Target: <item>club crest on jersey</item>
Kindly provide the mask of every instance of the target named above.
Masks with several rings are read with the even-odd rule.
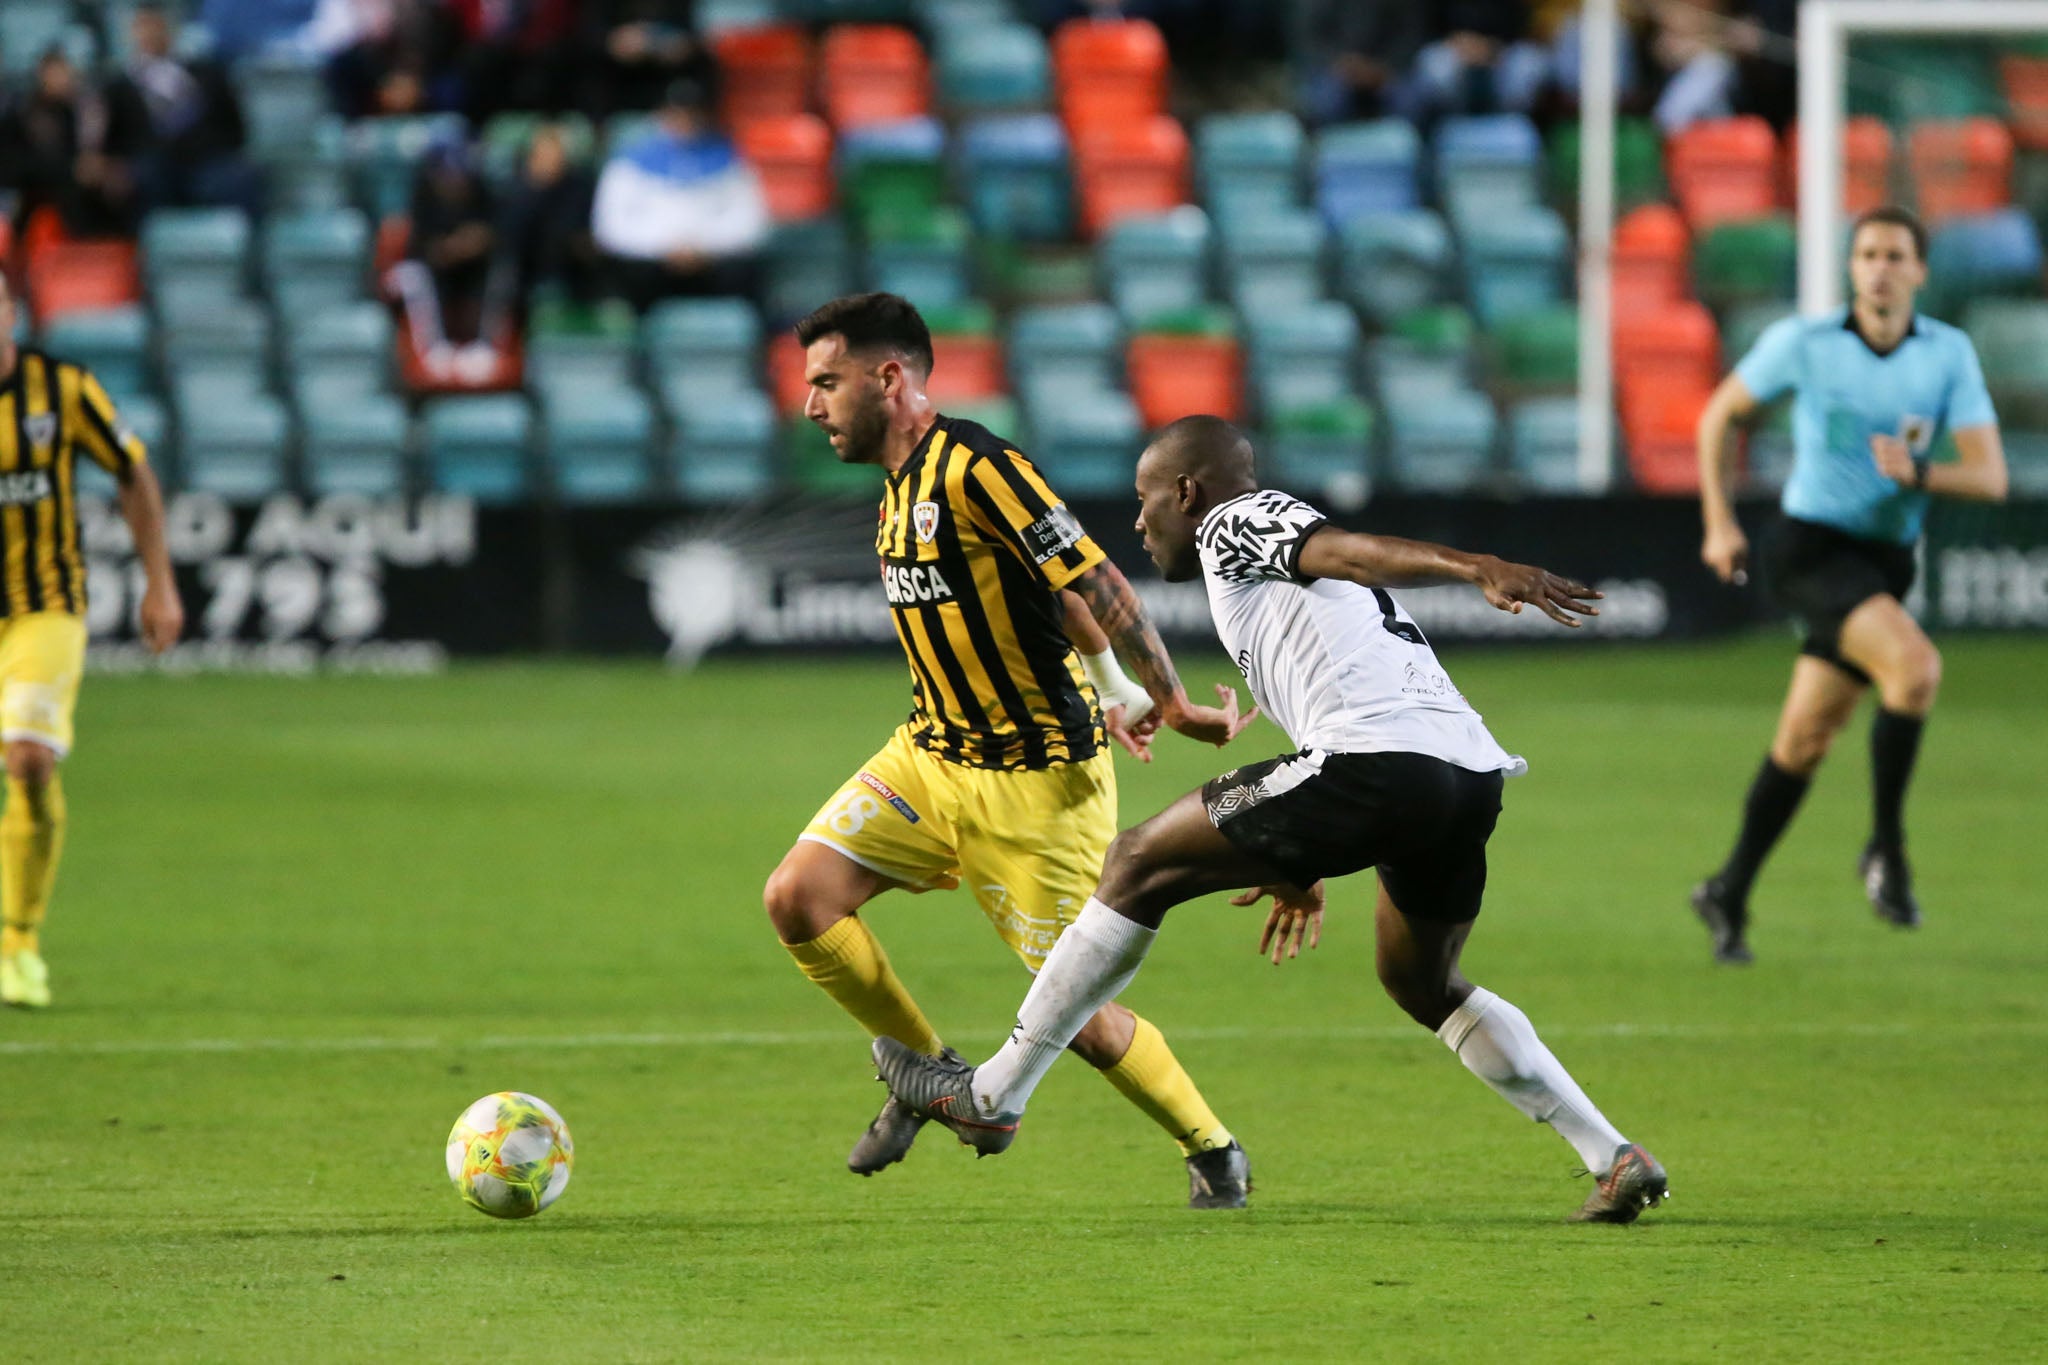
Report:
[[[24,424],[25,431],[31,443],[37,446],[47,446],[53,442],[56,432],[57,420],[54,413],[39,413],[28,416]]]
[[[912,510],[912,523],[919,542],[927,544],[932,542],[937,532],[941,513],[940,505],[934,501],[921,501],[914,504]]]

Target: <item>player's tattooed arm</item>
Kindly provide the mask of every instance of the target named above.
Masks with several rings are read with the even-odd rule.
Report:
[[[1073,579],[1066,587],[1080,598],[1108,639],[1120,663],[1156,703],[1163,723],[1181,734],[1220,746],[1236,736],[1257,716],[1257,707],[1240,717],[1235,689],[1220,685],[1217,689],[1221,706],[1203,707],[1189,701],[1165,646],[1134,588],[1117,566],[1105,560]]]
[[[1517,615],[1524,604],[1534,605],[1563,625],[1578,626],[1580,617],[1599,614],[1593,605],[1603,594],[1585,585],[1534,566],[1516,564],[1491,555],[1474,554],[1431,543],[1345,531],[1325,525],[1314,530],[1302,547],[1296,568],[1302,577],[1339,579],[1374,587],[1415,586],[1464,582],[1478,588],[1493,606]]]

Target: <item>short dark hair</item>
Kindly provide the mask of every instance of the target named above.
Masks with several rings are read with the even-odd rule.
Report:
[[[805,348],[826,335],[842,335],[849,350],[885,349],[897,352],[923,374],[930,374],[934,362],[930,330],[914,305],[898,294],[877,292],[839,297],[819,307],[796,324],[795,335]]]
[[[1893,205],[1882,205],[1865,211],[1855,219],[1849,239],[1851,244],[1864,227],[1874,225],[1888,225],[1906,229],[1913,241],[1917,258],[1924,263],[1927,259],[1928,245],[1927,229],[1918,216],[1904,207]]]

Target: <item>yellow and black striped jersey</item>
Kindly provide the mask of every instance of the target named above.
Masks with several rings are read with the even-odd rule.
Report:
[[[23,348],[12,374],[0,380],[0,617],[10,618],[44,610],[84,614],[87,578],[81,553],[74,468],[79,451],[116,475],[123,475],[147,458],[142,442],[118,423],[114,407],[99,382],[82,366]]]
[[[946,760],[989,769],[1038,769],[1091,757],[1105,742],[1098,715],[1083,688],[1079,659],[1065,634],[1058,590],[1105,557],[1025,457],[976,423],[940,416],[911,458],[887,479],[876,542],[888,602],[912,671],[915,705],[910,724],[914,743]]]

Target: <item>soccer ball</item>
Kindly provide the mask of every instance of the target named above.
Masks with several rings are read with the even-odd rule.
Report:
[[[546,1209],[559,1197],[569,1181],[574,1154],[573,1141],[561,1116],[545,1101],[522,1092],[501,1092],[478,1099],[461,1114],[451,1131],[446,1148],[446,1172],[467,1204],[496,1218],[526,1218]]]

